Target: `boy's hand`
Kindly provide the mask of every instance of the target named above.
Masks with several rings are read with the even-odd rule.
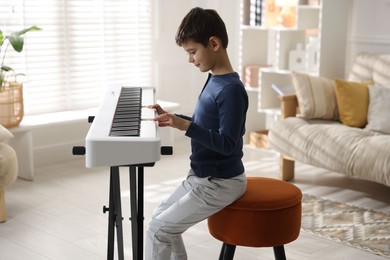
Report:
[[[155,109],[158,115],[168,113],[164,110],[163,110],[159,104],[155,104],[153,105],[149,105],[148,108],[153,109]]]
[[[169,113],[164,110],[157,104],[149,106],[149,108],[155,109],[158,115],[152,120],[158,122],[160,127],[164,127],[168,126],[179,129],[179,130],[186,131],[191,123],[190,121],[186,120],[175,115],[171,113]]]

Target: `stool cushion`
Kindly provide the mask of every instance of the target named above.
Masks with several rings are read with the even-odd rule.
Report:
[[[248,182],[247,189],[244,195],[239,199],[228,206],[229,208],[253,211],[257,211],[274,210],[286,208],[293,206],[301,202],[302,195],[299,189],[295,186],[289,183],[275,179],[269,178],[247,177]]]
[[[295,240],[299,235],[301,224],[301,204],[302,194],[299,188],[290,183],[276,179],[259,177],[247,177],[247,189],[243,196],[217,213],[209,217],[208,222],[209,230],[212,236],[219,240],[232,245],[236,245],[258,247],[280,246]]]
[[[13,183],[16,180],[17,176],[18,169],[17,158],[15,151],[12,147],[7,144],[3,143],[0,143],[0,187],[6,187]]]

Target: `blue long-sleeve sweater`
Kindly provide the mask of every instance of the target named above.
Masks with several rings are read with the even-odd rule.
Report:
[[[202,177],[206,177],[211,176],[219,178],[230,178],[238,175],[244,173],[244,167],[242,162],[243,150],[243,137],[245,130],[246,113],[248,108],[248,97],[245,89],[237,73],[232,73],[223,75],[209,75],[205,85],[199,97],[193,116],[189,117],[182,115],[178,115],[192,121],[185,135],[191,138],[192,153],[190,157],[191,167],[197,176]]]

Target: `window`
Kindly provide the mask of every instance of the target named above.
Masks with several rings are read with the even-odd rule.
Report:
[[[24,84],[24,94],[25,114],[29,115],[62,111],[90,108],[98,106],[107,88],[112,85],[152,85],[153,81],[152,50],[151,43],[152,39],[151,0],[36,0],[32,1],[24,0],[0,0],[0,27],[3,32],[10,32],[34,25],[41,27],[42,31],[30,32],[26,35],[24,48],[22,53],[17,53],[9,49],[6,64],[12,66],[16,72],[27,74],[27,80]]]

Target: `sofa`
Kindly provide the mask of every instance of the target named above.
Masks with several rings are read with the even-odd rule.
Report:
[[[280,178],[284,180],[293,180],[295,161],[345,174],[354,178],[360,178],[390,186],[390,55],[381,55],[363,52],[357,55],[348,74],[346,79],[333,79],[296,72],[291,73],[295,94],[278,97],[281,101],[281,118],[271,126],[268,135],[270,147],[280,153]]]
[[[10,132],[4,127],[0,124],[0,223],[6,221],[7,217],[6,213],[5,194],[5,189],[15,181],[17,177],[18,168],[17,161],[17,157],[14,149],[3,141],[13,137],[12,133]]]

